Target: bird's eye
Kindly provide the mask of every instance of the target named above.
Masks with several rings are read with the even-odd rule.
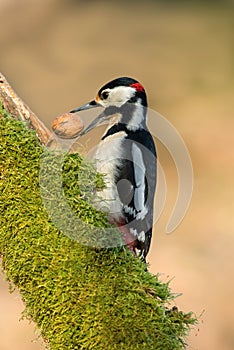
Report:
[[[106,99],[108,98],[109,94],[107,91],[104,91],[101,95],[101,99],[105,100]]]

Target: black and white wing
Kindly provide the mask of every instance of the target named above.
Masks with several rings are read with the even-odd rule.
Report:
[[[144,260],[149,250],[152,234],[153,218],[153,205],[156,182],[156,153],[153,140],[150,134],[146,130],[142,136],[147,136],[147,138],[137,136],[137,140],[142,142],[137,142],[133,137],[126,142],[126,151],[124,159],[121,161],[121,165],[117,180],[117,187],[120,199],[123,205],[123,213],[126,223],[126,228],[129,233],[132,240],[131,246],[136,255],[142,257]]]

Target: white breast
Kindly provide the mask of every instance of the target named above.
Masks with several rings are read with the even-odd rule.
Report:
[[[120,202],[115,181],[115,177],[120,160],[121,148],[122,143],[126,135],[127,134],[123,131],[114,134],[109,136],[104,139],[98,146],[95,156],[95,161],[98,172],[104,174],[104,178],[106,186],[101,192],[98,192],[99,198],[96,199],[95,205],[98,209],[103,210],[108,212],[112,218],[118,221],[121,218],[122,206],[121,202]]]

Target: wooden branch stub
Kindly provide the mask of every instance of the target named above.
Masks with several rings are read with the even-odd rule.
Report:
[[[31,128],[33,128],[36,132],[39,140],[42,145],[46,145],[50,147],[53,142],[53,134],[43,123],[31,110],[21,99],[15,92],[7,81],[3,74],[0,71],[0,98],[3,106],[6,111],[12,115],[12,117],[28,122]]]

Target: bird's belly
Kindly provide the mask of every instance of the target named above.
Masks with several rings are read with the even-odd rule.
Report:
[[[121,161],[121,146],[125,136],[126,136],[126,132],[120,132],[106,138],[99,144],[95,154],[95,160],[97,171],[104,175],[105,187],[103,190],[98,192],[98,197],[95,202],[95,205],[98,209],[103,210],[108,212],[111,218],[117,221],[122,218],[122,204],[119,197],[117,188],[116,183],[116,178]]]

